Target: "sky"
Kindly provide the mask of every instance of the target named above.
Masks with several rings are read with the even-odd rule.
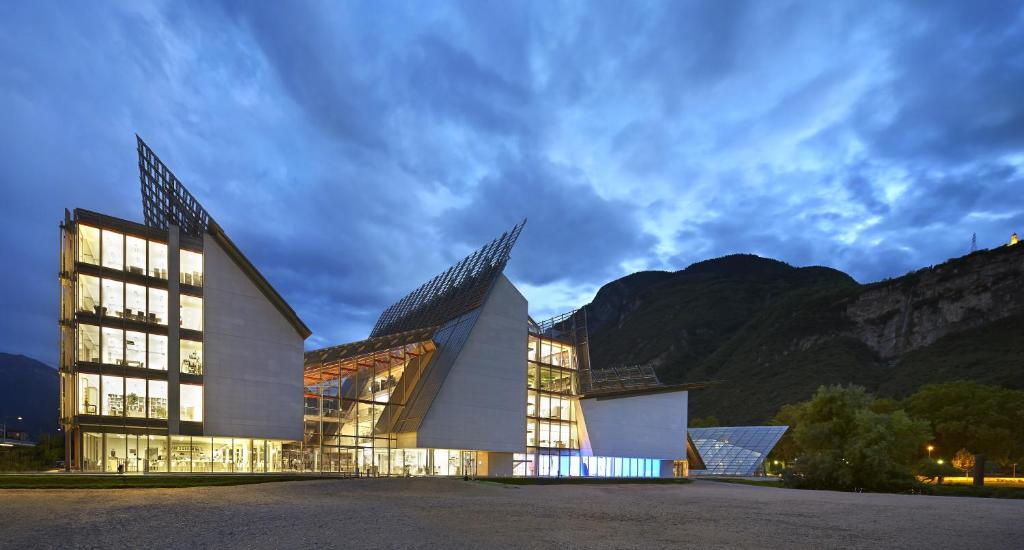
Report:
[[[677,270],[701,260],[744,251],[799,265],[827,265],[868,283],[967,254],[974,233],[981,248],[996,247],[1024,228],[1024,3],[995,1],[847,2],[840,1],[424,2],[3,2],[0,18],[0,350],[57,363],[58,229],[65,208],[78,207],[142,221],[134,134],[146,140],[313,330],[308,349],[364,339],[383,308],[524,218],[529,219],[506,270],[538,319],[581,306],[610,280],[642,269]]]

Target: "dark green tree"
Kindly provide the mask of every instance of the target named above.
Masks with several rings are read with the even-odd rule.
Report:
[[[716,416],[708,416],[706,417],[696,417],[690,418],[688,423],[690,428],[698,428],[717,427],[721,425]]]
[[[936,455],[951,458],[955,450],[965,448],[977,453],[984,453],[988,460],[998,463],[1008,470],[1011,464],[1024,462],[1024,391],[963,381],[926,385],[903,402],[904,407],[912,416],[928,421],[935,436]]]
[[[874,409],[875,399],[859,386],[820,387],[811,400],[788,408],[780,413],[790,423],[799,476],[788,476],[788,482],[797,486],[846,490],[890,490],[910,487],[915,481],[915,469],[920,447],[931,437],[927,422],[913,419],[902,410],[878,412]]]

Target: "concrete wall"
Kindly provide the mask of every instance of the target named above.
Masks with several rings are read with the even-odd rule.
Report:
[[[525,452],[527,309],[527,301],[503,275],[496,282],[470,335],[416,433],[415,446],[425,448]]]
[[[293,327],[228,255],[213,238],[207,235],[204,240],[204,435],[301,440],[302,436],[303,404],[302,394],[303,340]]]
[[[597,456],[665,459],[686,459],[688,393],[683,391],[619,397],[581,399],[577,403],[582,454]]]

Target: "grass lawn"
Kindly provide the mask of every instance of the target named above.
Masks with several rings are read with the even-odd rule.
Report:
[[[0,489],[105,489],[150,488],[174,488],[212,486],[224,486],[321,479],[329,478],[301,475],[116,475],[83,475],[51,474],[49,475],[0,475]]]
[[[608,478],[574,477],[505,477],[501,478],[480,478],[479,481],[484,481],[515,485],[535,485],[588,484],[672,484],[679,485],[691,483],[691,480],[683,478]]]

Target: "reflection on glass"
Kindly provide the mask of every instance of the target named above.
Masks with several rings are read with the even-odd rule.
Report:
[[[85,263],[96,265],[100,265],[100,229],[79,224],[78,227],[78,261]]]
[[[124,239],[122,234],[107,230],[102,230],[102,265],[105,267],[118,270],[123,270],[124,266]]]

